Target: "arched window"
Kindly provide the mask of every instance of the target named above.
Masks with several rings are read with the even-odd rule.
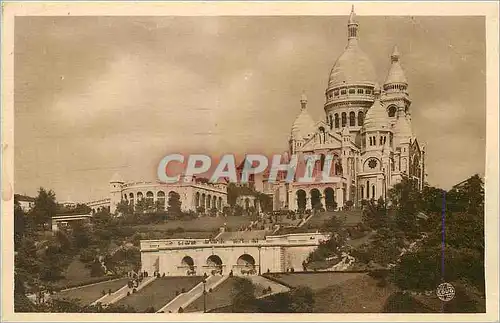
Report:
[[[344,111],[341,115],[342,123],[342,127],[345,127],[347,123],[347,115]]]
[[[383,146],[383,137],[381,136],[379,141],[381,146],[382,144]]]
[[[364,186],[361,186],[361,198],[364,198]]]
[[[339,116],[336,112],[335,117],[335,128],[339,128]]]
[[[331,114],[329,117],[330,129],[334,128],[333,127],[333,118]]]
[[[369,193],[370,183],[368,180],[367,183],[366,188],[367,186],[366,194],[366,198],[369,199]]]
[[[390,117],[394,117],[396,114],[397,110],[396,106],[392,105],[388,108],[388,116]]]
[[[321,171],[323,171],[324,167],[325,159],[325,155],[323,154],[321,154],[320,163],[321,163],[320,166]]]
[[[375,185],[372,185],[372,199],[376,198],[375,197]]]
[[[372,143],[372,137],[369,137],[369,144],[371,147]]]
[[[358,114],[358,126],[362,126],[363,125],[364,117],[364,113],[361,111],[359,111]]]
[[[355,126],[356,116],[355,117],[355,112],[350,112],[349,115],[349,125],[351,126]]]

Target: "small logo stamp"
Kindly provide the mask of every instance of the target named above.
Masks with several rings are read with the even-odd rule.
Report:
[[[442,283],[437,287],[436,292],[436,294],[441,301],[447,302],[452,300],[455,296],[455,289],[452,284],[445,282],[446,283]]]

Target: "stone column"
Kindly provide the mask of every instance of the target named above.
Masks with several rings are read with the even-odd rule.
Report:
[[[337,187],[335,196],[338,209],[339,208],[343,208],[344,204],[344,193],[342,188],[338,188]]]

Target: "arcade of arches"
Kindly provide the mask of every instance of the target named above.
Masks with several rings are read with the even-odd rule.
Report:
[[[336,210],[338,206],[342,206],[344,202],[344,198],[346,193],[344,189],[337,188],[336,190],[329,186],[324,187],[311,189],[307,191],[304,189],[299,189],[295,191],[295,203],[292,207],[296,207],[297,210],[302,211],[309,209],[319,209],[323,208],[328,211]]]

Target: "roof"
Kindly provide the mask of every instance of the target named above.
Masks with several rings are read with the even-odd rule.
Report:
[[[366,131],[375,130],[383,130],[392,131],[390,127],[390,121],[387,112],[385,108],[382,104],[380,100],[380,89],[377,87],[375,90],[375,100],[372,106],[368,110],[365,117],[363,125],[363,129]]]
[[[114,173],[114,174],[111,179],[110,182],[110,183],[114,182],[118,182],[123,183],[124,181],[118,173]]]
[[[373,65],[368,57],[361,49],[358,43],[357,32],[356,32],[355,36],[348,37],[348,43],[344,51],[336,61],[330,73],[328,87],[337,87],[352,84],[360,84],[373,85],[376,79],[376,74]],[[355,25],[357,31],[357,22],[356,24],[355,19],[354,7],[351,12],[348,25]]]
[[[303,95],[301,101],[301,110],[299,114],[296,118],[292,126],[291,134],[294,139],[303,139],[307,137],[310,133],[314,132],[315,127],[315,123],[310,115],[307,110],[307,104],[306,106],[307,101]]]
[[[18,194],[14,194],[15,201],[16,200],[20,202],[22,201],[29,202],[35,202],[36,199],[33,197],[32,197],[25,195]]]
[[[405,74],[401,66],[399,59],[400,55],[398,50],[396,46],[395,45],[393,52],[391,56],[391,62],[392,62],[388,75],[386,79],[385,84],[400,83],[407,84],[407,80],[405,76]]]
[[[409,141],[413,136],[410,123],[409,122],[407,118],[404,114],[404,112],[400,111],[399,113],[398,111],[398,116],[394,125],[393,131],[394,131],[395,144],[396,146],[402,143],[408,143]]]

